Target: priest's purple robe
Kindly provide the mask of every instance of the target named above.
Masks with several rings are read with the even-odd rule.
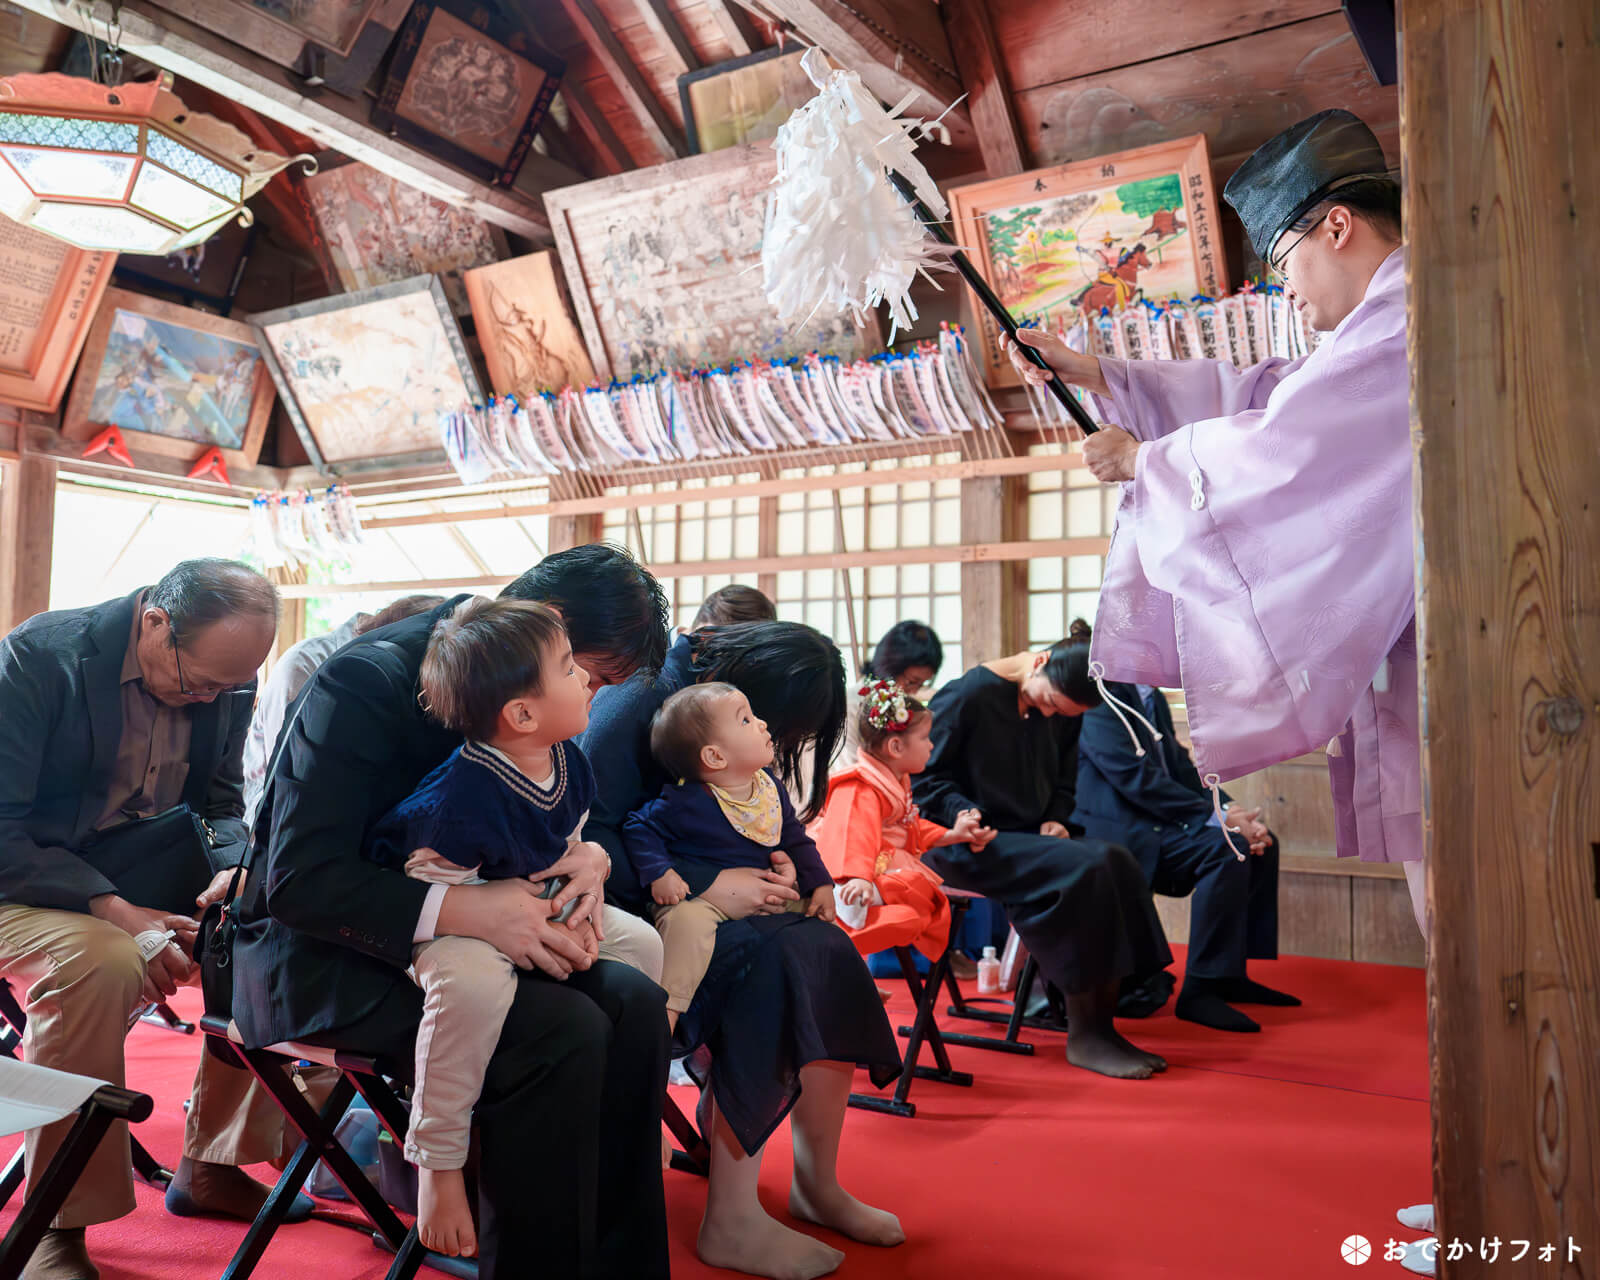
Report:
[[[1100,398],[1103,416],[1141,439],[1135,479],[1124,487],[1102,589],[1092,654],[1110,679],[1184,689],[1197,767],[1227,780],[1327,746],[1340,853],[1370,861],[1409,861],[1421,857],[1420,744],[1414,612],[1414,555],[1403,251],[1398,250],[1377,269],[1361,302],[1309,357],[1268,360],[1241,371],[1224,361],[1100,361],[1110,394]]]

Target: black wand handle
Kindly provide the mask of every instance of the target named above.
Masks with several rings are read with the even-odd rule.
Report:
[[[1088,434],[1100,429],[1037,350],[1015,340],[1019,326],[1001,301],[964,253],[958,247],[950,256],[952,263],[982,304],[1027,358],[1039,368],[1051,374],[1047,387],[1081,429]],[[914,187],[898,172],[890,170],[887,176],[930,234],[942,243],[953,248],[957,243],[917,196]]]

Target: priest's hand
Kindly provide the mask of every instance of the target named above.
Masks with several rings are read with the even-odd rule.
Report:
[[[1063,824],[1053,821],[1047,821],[1040,826],[1040,835],[1049,837],[1063,839],[1071,839],[1071,833]]]
[[[1105,483],[1132,481],[1135,477],[1136,461],[1141,442],[1120,427],[1106,424],[1084,441],[1084,454],[1089,469],[1096,478]]]
[[[1066,382],[1097,394],[1108,395],[1109,391],[1097,357],[1073,351],[1060,338],[1041,330],[1026,328],[1019,329],[1016,343],[1003,333],[999,336],[1001,349],[1006,352],[1019,376],[1030,385],[1040,388],[1048,383],[1050,375],[1019,349],[1019,345],[1032,348],[1040,354],[1048,366]]]

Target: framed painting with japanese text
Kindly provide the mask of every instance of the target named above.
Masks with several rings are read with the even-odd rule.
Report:
[[[86,251],[0,216],[0,402],[45,413],[56,411],[90,330],[117,257],[114,253]]]
[[[1228,283],[1208,149],[1204,134],[952,189],[949,195],[958,242],[970,247],[977,265],[1018,322],[1065,321],[1138,302],[1227,293]],[[982,363],[990,385],[1017,385],[1018,379],[998,345],[998,326],[968,301],[969,321],[982,327]]]

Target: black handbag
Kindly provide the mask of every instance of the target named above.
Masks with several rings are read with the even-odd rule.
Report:
[[[82,856],[115,885],[119,896],[134,904],[172,914],[192,916],[198,895],[208,886],[217,871],[238,860],[232,854],[239,846],[224,844],[210,824],[194,812],[186,802],[161,813],[131,820],[95,833],[83,844]]]

